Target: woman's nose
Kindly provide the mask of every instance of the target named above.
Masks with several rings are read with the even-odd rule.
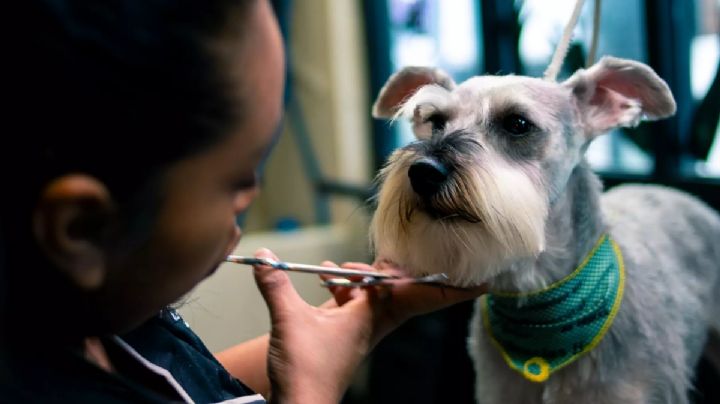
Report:
[[[260,191],[258,186],[256,184],[251,188],[245,189],[238,191],[233,202],[233,209],[236,216],[242,213],[247,209],[254,199],[258,196]]]

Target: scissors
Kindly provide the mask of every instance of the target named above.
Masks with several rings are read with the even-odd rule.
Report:
[[[379,285],[424,284],[439,286],[448,286],[444,284],[448,279],[447,275],[443,273],[430,275],[421,277],[405,277],[379,272],[321,266],[286,262],[265,258],[259,258],[234,255],[228,255],[225,260],[227,262],[246,265],[264,265],[280,270],[297,272],[330,275],[337,276],[340,278],[334,278],[323,281],[322,285],[326,287],[363,287]],[[361,277],[361,280],[354,280],[346,279],[349,277]]]

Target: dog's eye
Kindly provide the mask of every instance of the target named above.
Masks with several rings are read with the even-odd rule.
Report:
[[[434,131],[439,131],[444,130],[445,127],[447,122],[447,116],[440,114],[435,113],[429,116],[425,121],[431,123],[433,132]]]
[[[505,117],[502,122],[502,126],[504,130],[508,132],[514,136],[521,136],[525,135],[534,129],[535,125],[531,121],[524,117],[518,114],[512,114]]]

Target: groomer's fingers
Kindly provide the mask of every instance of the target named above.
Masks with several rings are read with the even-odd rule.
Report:
[[[346,262],[342,264],[342,268],[361,270],[365,271],[380,272],[377,268],[371,265],[365,263],[359,262]]]
[[[281,316],[307,304],[297,292],[291,282],[288,276],[284,271],[271,268],[267,266],[254,266],[254,275],[255,281],[269,309],[272,319],[276,320]],[[279,260],[270,250],[262,248],[255,253],[255,257]]]
[[[358,296],[360,292],[357,288],[353,287],[341,286],[328,286],[328,290],[330,291],[333,296],[335,301],[339,306],[343,305],[350,300]],[[320,278],[325,281],[339,277],[334,275],[321,274]],[[336,264],[330,261],[324,261],[321,266],[332,267],[338,267]],[[350,277],[349,280],[354,281],[359,281],[363,278],[359,277]]]
[[[398,283],[390,287],[376,289],[374,296],[379,300],[385,300],[389,297],[388,292],[397,297],[393,300],[393,304],[398,305],[398,309],[407,311],[408,313],[423,314],[467,300],[474,299],[487,292],[487,285],[465,288],[461,288],[449,286],[445,287],[432,286],[419,284],[402,284]],[[374,270],[388,274],[404,277],[409,275],[392,263],[385,261],[378,261],[371,265],[359,262],[352,262],[344,263],[341,267],[360,270]]]
[[[402,277],[409,277],[408,273],[402,270],[396,266],[392,264],[382,261],[378,261],[372,265],[360,262],[347,262],[342,264],[343,268],[353,269],[366,271],[370,271],[381,272],[387,274],[394,275]]]

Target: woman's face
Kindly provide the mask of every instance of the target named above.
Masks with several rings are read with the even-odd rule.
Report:
[[[181,297],[214,271],[240,240],[240,230],[236,224],[236,216],[246,209],[257,194],[256,170],[269,148],[280,119],[284,74],[284,59],[280,34],[268,2],[258,1],[251,14],[246,32],[253,33],[239,43],[238,62],[243,87],[240,91],[251,99],[244,103],[243,122],[237,130],[206,151],[175,164],[168,171],[163,184],[163,198],[162,205],[148,242],[128,256],[119,257],[108,262],[108,278],[96,295],[105,312],[102,316],[108,323],[101,326],[114,330],[128,329]]]

